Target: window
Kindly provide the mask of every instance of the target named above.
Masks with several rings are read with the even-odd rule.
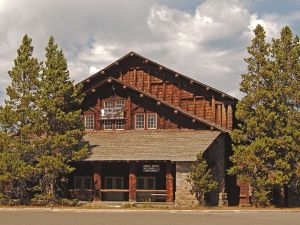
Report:
[[[105,177],[105,189],[123,189],[124,187],[124,178],[122,177]]]
[[[118,130],[124,130],[124,124],[125,124],[123,119],[119,119],[115,120],[115,129]]]
[[[116,107],[119,107],[124,108],[125,107],[125,103],[124,100],[117,100],[115,104]]]
[[[137,177],[137,189],[138,189],[155,190],[156,186],[155,177]]]
[[[85,130],[94,130],[94,115],[85,115],[84,118]]]
[[[104,120],[103,122],[103,126],[104,130],[112,130],[113,128],[113,120]]]
[[[105,101],[104,104],[104,108],[112,108],[113,106],[113,102],[111,101]]]
[[[145,129],[145,115],[143,114],[136,114],[135,117],[135,129]]]
[[[150,129],[157,129],[157,114],[155,113],[150,113],[152,114],[147,114],[147,128]]]
[[[75,176],[74,179],[74,189],[92,189],[92,178],[88,176]]]

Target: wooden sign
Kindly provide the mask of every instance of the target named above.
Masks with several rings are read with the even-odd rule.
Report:
[[[110,107],[108,108],[102,108],[100,112],[100,117],[102,120],[109,119],[124,119],[124,108],[122,107]]]
[[[143,165],[143,172],[160,172],[160,165]]]

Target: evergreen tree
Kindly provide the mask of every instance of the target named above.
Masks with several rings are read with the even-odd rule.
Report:
[[[0,129],[2,133],[1,138],[0,162],[1,180],[2,186],[10,185],[16,187],[11,190],[14,190],[13,197],[19,198],[22,203],[26,203],[28,200],[28,195],[30,186],[29,183],[33,182],[34,176],[34,167],[36,143],[35,138],[40,129],[39,124],[40,120],[38,108],[36,104],[36,95],[39,81],[38,80],[40,69],[40,64],[37,59],[32,56],[33,48],[31,44],[32,40],[26,34],[23,38],[22,43],[17,52],[17,57],[14,61],[14,66],[8,73],[11,79],[11,83],[7,89],[7,94],[9,99],[5,101],[5,106],[0,108]]]
[[[41,192],[43,197],[50,201],[56,200],[58,196],[58,189],[59,179],[75,169],[69,165],[72,160],[80,160],[88,155],[88,145],[82,144],[83,132],[83,126],[81,118],[81,114],[80,105],[83,100],[83,96],[80,92],[81,86],[74,86],[74,84],[70,79],[66,60],[61,49],[55,43],[53,37],[50,37],[46,51],[46,59],[41,78],[40,86],[38,92],[38,105],[41,111],[43,118],[42,127],[44,128],[42,136],[43,140],[40,144],[42,150],[37,160],[37,167],[40,177],[40,182],[38,187]]]
[[[216,189],[217,187],[217,183],[213,178],[211,170],[208,166],[207,162],[204,158],[202,153],[201,153],[197,155],[197,162],[192,165],[190,174],[188,176],[187,180],[192,186],[192,192],[201,204],[203,204],[203,202],[205,195],[206,194]]]
[[[280,190],[291,181],[291,179],[296,173],[296,166],[299,161],[299,132],[296,127],[299,127],[299,120],[295,121],[297,114],[294,106],[295,92],[293,88],[296,84],[295,76],[299,73],[299,42],[298,38],[294,38],[289,28],[283,28],[280,39],[273,39],[272,44],[265,42],[265,32],[262,26],[258,25],[254,31],[255,35],[250,46],[247,49],[250,57],[245,59],[248,65],[248,72],[242,75],[241,90],[247,95],[237,104],[236,118],[241,121],[238,128],[232,132],[232,137],[234,144],[234,154],[232,158],[234,165],[229,171],[232,174],[236,174],[238,179],[250,183],[253,191],[253,203],[258,206],[267,206],[270,202],[270,192],[276,188]]]

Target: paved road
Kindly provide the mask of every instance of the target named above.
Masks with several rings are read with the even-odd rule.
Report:
[[[47,209],[35,210],[14,210],[0,209],[0,225],[249,225],[300,225],[300,212],[260,212],[230,211],[217,212],[208,211],[204,212],[198,211],[143,211],[109,210],[82,211],[66,210],[51,210]]]

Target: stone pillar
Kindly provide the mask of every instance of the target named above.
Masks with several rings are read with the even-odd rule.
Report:
[[[94,196],[93,201],[101,201],[101,166],[100,162],[95,162],[93,163],[94,167],[94,172],[93,176],[94,184]]]
[[[136,188],[137,184],[136,173],[136,163],[134,162],[130,162],[129,167],[129,201],[131,202],[135,202],[136,200]]]
[[[167,162],[166,165],[165,169],[166,177],[166,202],[172,202],[174,201],[173,186],[173,179],[172,170],[172,166],[171,162]]]
[[[195,196],[191,193],[191,188],[192,190],[191,184],[187,181],[187,177],[189,174],[191,170],[191,162],[176,162],[176,185],[175,200],[175,204],[178,206],[193,206],[198,205],[198,201]]]

